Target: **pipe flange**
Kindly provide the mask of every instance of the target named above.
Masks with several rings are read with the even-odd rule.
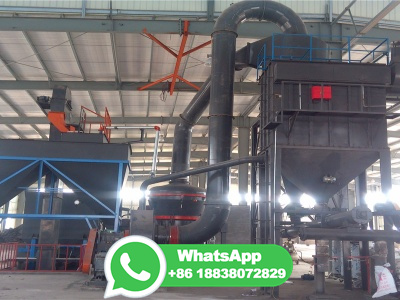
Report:
[[[225,117],[223,116],[227,117],[231,117],[234,121],[235,117],[233,115],[225,114],[213,114],[211,115],[210,115],[206,118],[210,119],[212,117]]]
[[[182,114],[179,115],[179,116],[184,123],[192,127],[196,125],[196,123],[192,122],[191,122],[188,120],[184,118]]]

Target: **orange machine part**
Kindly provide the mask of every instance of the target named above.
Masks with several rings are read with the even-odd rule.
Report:
[[[88,240],[85,248],[85,252],[83,260],[82,268],[82,272],[86,274],[89,274],[95,245],[96,241],[97,233],[97,229],[91,229],[89,233]]]
[[[66,126],[65,121],[65,113],[63,112],[49,112],[48,114],[48,118],[51,123],[61,132],[63,133],[68,132],[70,131],[68,127]]]

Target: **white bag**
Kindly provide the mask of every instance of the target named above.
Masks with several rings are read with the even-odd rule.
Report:
[[[372,298],[376,298],[381,297],[387,295],[391,293],[396,293],[397,289],[392,275],[388,269],[387,267],[391,265],[390,264],[386,264],[383,266],[375,266],[375,276],[376,282],[378,287],[376,292],[372,297]]]

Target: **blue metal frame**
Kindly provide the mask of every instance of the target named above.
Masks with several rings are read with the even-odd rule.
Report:
[[[85,220],[90,230],[91,229],[93,228],[88,218],[85,218]]]
[[[24,167],[12,174],[6,178],[0,181],[0,185],[4,183],[17,175],[21,173],[27,169],[28,169],[38,163],[39,163],[39,160],[36,160],[34,161],[28,165]]]
[[[45,160],[44,159],[44,164],[48,167],[54,172],[64,177],[74,185],[80,190],[95,201],[100,205],[111,213],[114,213],[114,211],[113,211],[86,190],[73,180],[62,172],[57,168],[52,165],[52,164]]]
[[[56,220],[75,220],[96,219],[94,220],[101,219],[115,219],[115,215],[78,215],[56,214],[0,214],[0,217],[4,218],[31,219],[35,219]]]
[[[120,222],[120,207],[122,202],[121,195],[121,190],[123,178],[123,168],[125,164],[129,167],[129,160],[107,160],[85,159],[57,158],[20,157],[10,156],[0,156],[0,160],[33,161],[6,178],[0,181],[1,185],[29,168],[39,164],[37,196],[36,199],[35,214],[12,214],[6,213],[0,214],[0,218],[13,218],[30,219],[65,220],[85,220],[91,230],[93,227],[90,221],[92,221],[95,227],[97,227],[96,220],[103,219],[114,219],[114,231],[118,231]],[[105,163],[118,164],[118,177],[115,212],[112,210],[77,183],[53,165],[52,162],[67,162],[90,163]],[[108,211],[111,214],[101,215],[78,215],[56,214],[51,214],[53,202],[55,178],[58,175],[64,177],[80,190]],[[40,189],[42,184],[43,170],[44,166],[48,167],[52,172],[50,192],[50,198],[48,214],[39,213],[40,195]]]
[[[43,176],[43,161],[40,161],[39,169],[38,180],[38,184],[36,200],[35,213],[37,214],[39,213],[40,195],[41,184],[41,180]]]
[[[354,37],[349,36],[319,35],[297,34],[288,34],[276,33],[272,35],[272,43],[271,56],[266,56],[266,45],[264,45],[257,55],[257,78],[259,78],[259,71],[265,71],[268,67],[268,61],[275,60],[282,60],[286,59],[295,60],[320,61],[337,61],[351,63],[362,63],[367,57],[372,56],[372,61],[375,62],[379,58],[386,56],[387,58],[386,63],[389,64],[389,57],[390,47],[388,38],[366,37],[364,36],[356,38],[359,40],[376,41],[377,45],[373,50],[359,50],[351,49],[351,42]],[[316,50],[327,50],[324,48],[313,47],[313,38],[317,38],[330,41],[337,40],[341,42],[346,41],[347,48],[329,48],[330,51],[339,51],[340,53],[347,52],[348,56],[346,60],[331,58],[326,58],[316,57],[312,54]],[[308,47],[290,46],[284,46],[276,45],[276,40],[275,36],[281,36],[285,37],[296,36],[303,36],[308,37],[310,42]],[[302,49],[307,50],[306,54],[301,57],[297,57],[281,55],[276,54],[278,49]],[[365,56],[360,59],[352,59],[352,53],[366,53]],[[384,50],[378,50],[381,46],[385,46]]]
[[[129,160],[109,160],[89,159],[68,158],[53,158],[33,157],[26,157],[20,156],[22,157],[14,156],[0,156],[0,160],[8,160],[29,161],[36,161],[34,160],[40,161],[44,160],[48,161],[59,162],[79,162],[86,163],[84,162],[95,163],[114,163],[112,164],[119,163],[124,163],[129,164]]]

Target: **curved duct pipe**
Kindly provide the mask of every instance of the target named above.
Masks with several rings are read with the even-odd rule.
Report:
[[[284,33],[308,34],[304,24],[298,15],[290,9],[282,4],[270,1],[244,1],[234,4],[220,16],[215,27],[214,32],[219,31],[226,23],[226,31],[232,31],[237,37],[236,29],[239,23],[244,19],[255,19],[271,21],[278,25]],[[186,170],[190,168],[190,159],[192,131],[192,127],[196,125],[202,115],[209,104],[210,98],[211,77],[210,75],[185,110],[180,116],[180,119],[175,126],[174,135],[172,164],[171,165],[171,173],[174,173]],[[249,65],[241,60],[240,69]],[[188,182],[188,177],[175,180],[178,181]],[[230,15],[225,18],[225,14]]]
[[[278,25],[284,33],[297,34],[308,34],[305,26],[300,17],[289,8],[279,3],[270,1],[243,1],[232,5],[221,14],[216,23],[212,35],[212,69],[210,77],[182,115],[180,120],[175,129],[172,172],[178,172],[189,168],[191,135],[191,130],[209,103],[208,93],[210,93],[211,102],[210,109],[209,136],[209,151],[208,164],[213,164],[229,160],[231,152],[233,105],[233,89],[235,65],[235,51],[238,25],[245,19],[256,19],[270,21]],[[226,221],[229,215],[230,204],[226,197],[229,189],[229,168],[208,172],[207,195],[204,212],[198,220],[188,225],[171,227],[169,237],[169,243],[202,243],[216,234]]]
[[[173,149],[171,169],[171,173],[181,172],[190,169],[191,140],[192,138],[192,128],[199,120],[209,103],[210,95],[211,77],[208,78],[192,100],[180,116],[180,119],[175,126],[174,134]],[[188,184],[188,177],[175,180],[175,181],[182,181]]]

